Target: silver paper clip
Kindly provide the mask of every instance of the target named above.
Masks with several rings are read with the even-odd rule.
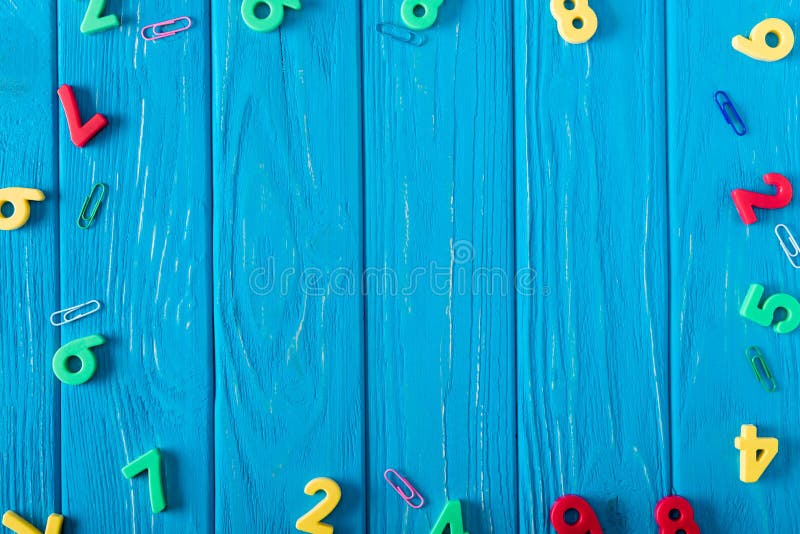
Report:
[[[738,136],[743,136],[748,132],[742,119],[727,94],[722,91],[717,91],[715,94],[715,100],[726,121]]]
[[[790,262],[795,269],[800,269],[800,264],[795,263],[794,259],[800,255],[800,247],[791,232],[785,224],[779,224],[775,226],[774,231],[784,252],[789,259]],[[780,228],[784,229],[788,239],[788,244],[781,235],[779,231]]]
[[[60,310],[52,313],[50,317],[50,321],[53,326],[60,326],[77,320],[97,312],[101,307],[101,303],[96,300],[92,300],[85,303]]]
[[[176,18],[148,25],[142,28],[141,33],[142,38],[148,41],[152,41],[168,37],[187,30],[192,26],[191,18],[184,16]],[[186,24],[169,31],[161,32],[160,29],[171,25],[185,20]],[[150,31],[150,36],[148,36],[147,32],[148,28]]]
[[[412,45],[417,47],[422,46],[425,42],[425,37],[404,28],[385,23],[378,23],[376,26],[376,30],[380,33],[401,42]]]

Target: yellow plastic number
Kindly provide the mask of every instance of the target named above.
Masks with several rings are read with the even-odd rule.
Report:
[[[12,204],[14,210],[10,217],[4,217],[0,212],[0,230],[12,230],[20,228],[28,221],[30,214],[30,206],[29,201],[42,201],[45,197],[42,191],[35,189],[16,187],[0,189],[0,206],[6,203]]]
[[[768,62],[773,62],[784,58],[792,51],[794,43],[794,35],[792,29],[785,21],[775,18],[768,18],[759,23],[751,30],[749,39],[739,34],[732,39],[732,47],[739,52],[758,60]],[[776,47],[771,47],[766,40],[768,34],[774,35],[778,41]]]
[[[741,435],[735,438],[735,447],[740,450],[740,479],[742,482],[751,483],[758,481],[770,463],[778,453],[778,440],[775,438],[769,438],[757,437],[757,427],[753,425],[741,425]]]
[[[337,506],[341,498],[341,490],[338,484],[334,480],[324,477],[320,477],[312,480],[307,483],[304,489],[305,494],[309,495],[313,495],[320,491],[324,491],[326,495],[319,503],[308,512],[297,520],[296,525],[296,529],[300,531],[312,534],[333,534],[334,528],[330,525],[322,523],[322,520],[330,514]]]
[[[3,515],[2,524],[9,529],[18,534],[42,534],[39,530],[14,512],[9,510]],[[45,534],[60,534],[62,529],[63,521],[63,516],[56,514],[51,514],[48,519],[46,527]]]
[[[556,19],[558,31],[562,38],[567,42],[573,44],[585,43],[592,38],[596,31],[598,26],[598,20],[595,12],[589,7],[588,0],[550,0],[550,9],[552,16]]]

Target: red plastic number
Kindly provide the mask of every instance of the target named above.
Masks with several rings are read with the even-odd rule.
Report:
[[[700,534],[700,530],[694,519],[694,512],[689,502],[685,499],[679,496],[670,496],[662,499],[657,505],[655,509],[655,518],[659,528],[659,534],[677,534],[681,533],[688,534]]]
[[[79,147],[83,147],[101,130],[108,124],[106,117],[98,113],[94,115],[91,119],[82,125],[80,113],[72,88],[65,84],[60,87],[57,92],[63,106],[72,142]]]
[[[567,495],[558,499],[553,505],[550,511],[550,520],[558,534],[602,534],[602,529],[595,513],[591,506],[582,498],[576,495]],[[566,521],[565,514],[572,509],[578,513],[578,517],[577,521],[571,524]]]
[[[791,202],[793,191],[792,186],[787,178],[777,173],[769,173],[762,176],[765,183],[776,187],[776,195],[767,195],[740,189],[733,190],[731,195],[736,206],[738,212],[743,222],[748,225],[757,222],[757,217],[753,209],[754,207],[766,209],[777,209],[785,207]]]

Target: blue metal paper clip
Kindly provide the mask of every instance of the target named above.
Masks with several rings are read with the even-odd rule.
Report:
[[[380,33],[401,42],[413,45],[417,47],[422,46],[425,42],[425,37],[404,28],[385,23],[378,23],[376,26],[376,30]]]
[[[732,102],[726,93],[722,91],[717,91],[715,94],[715,100],[723,115],[727,123],[730,124],[735,133],[739,136],[745,135],[747,131],[746,127],[742,119],[738,113]]]

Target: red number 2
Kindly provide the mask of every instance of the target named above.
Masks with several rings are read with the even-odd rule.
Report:
[[[700,534],[700,530],[697,524],[694,520],[694,512],[689,502],[685,499],[679,496],[670,496],[662,499],[657,505],[655,509],[655,515],[656,521],[659,527],[659,534],[677,534],[681,532],[688,534]]]
[[[594,511],[587,501],[576,495],[565,495],[558,499],[553,505],[550,511],[550,520],[558,534],[602,534],[602,529],[598,519]],[[573,523],[568,523],[565,515],[571,511],[577,512],[577,520]]]
[[[792,186],[787,178],[777,173],[768,173],[763,176],[763,180],[766,184],[775,186],[776,190],[776,195],[767,195],[740,189],[733,190],[731,195],[740,217],[744,223],[748,225],[757,222],[757,217],[753,209],[754,207],[768,209],[778,209],[786,206],[791,202],[793,191]]]

